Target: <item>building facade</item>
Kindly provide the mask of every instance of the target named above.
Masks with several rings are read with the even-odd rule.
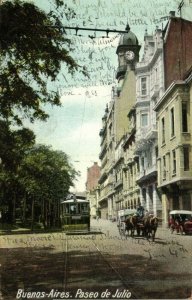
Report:
[[[95,217],[99,214],[98,197],[98,180],[100,177],[100,167],[97,162],[94,162],[94,165],[89,168],[87,168],[87,173],[86,192],[86,196],[90,203],[90,213],[91,217]]]
[[[129,132],[125,135],[124,139],[123,148],[124,153],[123,180],[123,184],[124,204],[124,208],[132,209],[135,208],[141,203],[140,198],[140,190],[138,185],[136,181],[139,171],[139,160],[137,155],[135,155],[135,145],[136,123],[136,110],[134,106],[129,112],[128,115],[130,127],[129,128]]]
[[[139,53],[140,47],[136,37],[127,26],[127,32],[121,36],[116,52],[118,56],[118,67],[116,76],[117,82],[111,107],[112,111],[108,108],[105,113],[103,127],[101,131],[101,151],[100,155],[102,171],[99,181],[101,189],[99,200],[105,212],[105,217],[112,216],[117,216],[117,211],[126,208],[135,208],[141,203],[145,209],[162,218],[163,224],[167,225],[169,211],[173,209],[192,209],[192,154],[191,145],[192,111],[191,104],[192,90],[191,86],[192,54],[192,22],[176,17],[172,11],[169,20],[164,30],[156,29],[154,34],[150,35],[146,32],[144,38],[144,51],[143,58],[139,63]],[[109,139],[110,133],[113,138]]]
[[[161,210],[162,212],[161,198],[157,188],[157,154],[158,150],[157,145],[157,137],[156,114],[154,110],[155,105],[163,94],[164,90],[164,80],[163,57],[163,48],[162,31],[157,28],[154,35],[149,35],[146,31],[144,39],[144,52],[143,59],[136,65],[136,76],[137,80],[136,87],[137,94],[136,105],[136,137],[135,154],[138,155],[140,169],[137,176],[137,182],[140,188],[140,200],[143,207],[147,210],[160,217],[162,215]]]
[[[128,119],[128,114],[132,109],[135,104],[136,98],[136,88],[135,66],[139,59],[140,46],[134,33],[131,32],[129,26],[126,27],[127,33],[121,35],[116,53],[118,57],[118,66],[116,74],[117,85],[113,90],[113,95],[110,107],[107,110],[103,119],[103,126],[100,132],[101,140],[101,150],[100,154],[101,164],[101,176],[99,180],[100,186],[100,196],[99,201],[103,215],[109,218],[117,216],[117,211],[124,208],[132,205],[130,198],[128,202],[128,195],[124,192],[125,188],[124,186],[128,184],[127,179],[127,175],[129,172],[130,176],[134,176],[129,170],[128,172],[129,167],[126,155],[126,151],[125,141],[128,135],[132,134],[132,120]],[[132,148],[132,143],[128,146]]]
[[[169,211],[176,209],[192,210],[192,140],[191,136],[192,122],[192,108],[191,104],[192,98],[192,75],[185,80],[175,81],[169,88],[161,99],[161,100],[156,107],[157,113],[159,138],[158,142],[159,146],[158,169],[158,186],[161,190],[162,194],[163,208],[163,218],[167,225],[168,215]]]
[[[158,136],[158,187],[162,194],[163,223],[167,226],[169,211],[175,209],[192,209],[192,196],[191,191],[192,169],[191,138],[192,113],[191,102],[191,79],[192,57],[191,47],[192,45],[192,22],[175,17],[173,13],[165,29],[163,38],[164,46],[164,63],[165,85],[166,91],[154,108],[157,114]]]

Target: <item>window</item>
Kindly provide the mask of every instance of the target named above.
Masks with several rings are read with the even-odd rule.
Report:
[[[163,156],[163,180],[167,179],[166,178],[166,158],[167,157]]]
[[[187,112],[187,105],[186,103],[182,103],[182,132],[188,132],[188,127]]]
[[[146,77],[142,77],[141,80],[141,95],[144,96],[147,94],[147,78]]]
[[[165,120],[166,119],[162,118],[162,125],[161,123],[162,127],[162,144],[166,143],[165,142]]]
[[[142,114],[141,115],[141,126],[143,127],[148,125],[148,114],[146,113]]]
[[[137,160],[137,171],[139,172],[140,171],[140,167],[139,160]]]
[[[183,159],[184,167],[184,171],[188,171],[189,169],[189,148],[187,147],[183,147]]]
[[[130,168],[130,174],[133,175],[133,170],[131,165]]]
[[[155,156],[157,160],[158,157],[158,147],[156,145],[155,150]]]
[[[155,72],[155,83],[159,82],[158,81],[158,69],[156,67]]]
[[[144,157],[141,157],[141,164],[142,170],[144,170],[145,164],[145,162]]]
[[[173,174],[176,174],[176,154],[175,150],[172,151],[173,163]]]
[[[151,167],[152,165],[152,153],[150,148],[148,152],[147,151],[147,156],[148,160],[147,158],[148,162],[148,167]]]
[[[171,112],[170,110],[171,116],[171,136],[172,138],[175,134],[175,130],[174,117],[174,108],[171,108]]]

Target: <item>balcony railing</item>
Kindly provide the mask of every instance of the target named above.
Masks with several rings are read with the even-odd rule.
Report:
[[[101,151],[99,155],[99,158],[102,159],[103,159],[103,158],[107,151],[107,142],[101,149]]]
[[[151,127],[150,125],[148,131],[146,135],[146,139],[153,139],[157,138],[157,128],[156,124],[152,124]]]
[[[155,163],[154,165],[147,167],[144,169],[140,170],[140,171],[136,178],[137,181],[146,176],[146,177],[150,177],[150,175],[152,175],[156,173],[157,171],[157,166]]]
[[[152,99],[157,97],[159,93],[159,86],[160,85],[156,84],[152,86],[151,91],[151,97]]]
[[[116,189],[122,185],[123,185],[123,181],[124,180],[120,179],[118,181],[114,183],[114,189]]]

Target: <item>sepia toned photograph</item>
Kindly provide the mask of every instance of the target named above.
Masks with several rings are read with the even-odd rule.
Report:
[[[128,299],[192,299],[192,0],[0,0],[0,300],[32,299],[56,300],[97,299],[119,300]]]

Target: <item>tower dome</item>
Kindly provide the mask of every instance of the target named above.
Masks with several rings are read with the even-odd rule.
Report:
[[[131,31],[130,32],[130,28],[128,24],[125,29],[126,31],[127,29],[127,32],[121,35],[118,46],[135,46],[139,44],[138,40],[135,34]]]
[[[135,66],[135,65],[139,60],[139,52],[141,47],[136,36],[130,29],[129,25],[127,24],[125,31],[120,37],[116,52],[118,56],[118,68],[116,74],[116,79],[122,78],[125,74],[128,69],[129,68],[133,70],[134,70]]]

